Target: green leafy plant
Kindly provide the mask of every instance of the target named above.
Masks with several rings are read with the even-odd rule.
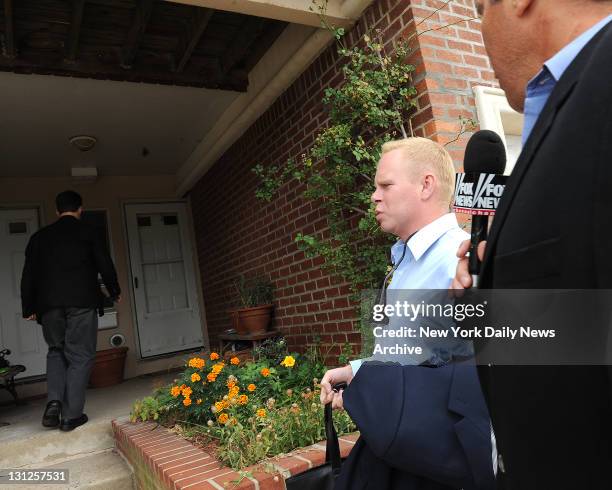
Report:
[[[270,201],[283,186],[293,179],[306,183],[303,197],[321,205],[329,225],[329,233],[308,234],[298,233],[295,238],[298,245],[309,256],[323,256],[325,267],[340,275],[350,283],[355,293],[365,287],[376,287],[384,275],[387,263],[388,246],[394,239],[380,231],[370,199],[374,188],[373,180],[382,144],[406,134],[403,122],[413,110],[416,93],[411,77],[414,67],[404,62],[409,52],[407,45],[399,44],[391,55],[387,53],[377,34],[365,35],[363,46],[348,48],[342,44],[343,29],[335,29],[334,33],[339,41],[338,52],[342,66],[343,83],[338,87],[325,88],[323,102],[329,113],[329,124],[318,133],[311,148],[298,159],[291,159],[281,166],[266,166],[259,164],[252,170],[261,178],[256,194],[259,199]]]
[[[213,443],[220,460],[235,469],[240,469],[269,457],[320,441],[324,437],[322,408],[319,401],[319,382],[326,369],[314,347],[303,354],[287,352],[286,342],[282,340],[268,345],[261,349],[253,361],[243,362],[237,357],[223,361],[215,351],[204,357],[197,356],[188,359],[184,370],[171,385],[158,389],[154,394],[134,403],[132,411],[132,420],[155,420],[167,426],[175,426],[179,433],[195,442],[208,446]],[[353,432],[355,428],[346,413],[335,414],[339,433]]]
[[[263,277],[257,277],[250,279],[246,279],[244,275],[240,275],[234,282],[234,286],[238,294],[241,303],[244,308],[248,308],[272,303],[273,295],[273,286],[271,282]]]

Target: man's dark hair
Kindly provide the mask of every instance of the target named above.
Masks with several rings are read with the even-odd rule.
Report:
[[[76,191],[67,190],[60,193],[56,196],[56,208],[58,213],[71,212],[76,212],[82,205],[82,197]]]

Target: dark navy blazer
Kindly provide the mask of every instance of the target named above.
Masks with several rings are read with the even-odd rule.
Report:
[[[493,469],[490,420],[474,365],[471,361],[451,364],[441,367],[405,366],[386,363],[364,363],[343,395],[344,406],[362,434],[344,465],[335,490],[357,490],[361,489],[384,490],[439,490],[443,489],[490,490],[495,488]]]

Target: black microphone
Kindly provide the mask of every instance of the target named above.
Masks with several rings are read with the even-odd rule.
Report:
[[[488,225],[488,216],[493,215],[503,191],[505,179],[495,178],[504,173],[506,162],[506,153],[504,145],[498,134],[489,130],[481,130],[473,134],[467,144],[464,161],[464,168],[465,174],[472,174],[472,203],[471,208],[480,210],[472,213],[471,240],[469,254],[468,268],[473,280],[473,284],[476,288],[481,265],[477,252],[478,244],[487,239]]]

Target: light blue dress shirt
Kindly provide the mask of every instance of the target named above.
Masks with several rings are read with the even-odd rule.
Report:
[[[527,84],[524,111],[524,124],[522,136],[523,146],[532,132],[534,126],[550,95],[563,74],[579,53],[593,38],[598,33],[612,20],[612,15],[609,15],[579,36],[561,50],[546,62],[541,71]]]
[[[454,213],[448,213],[422,228],[409,239],[404,257],[398,267],[393,274],[391,282],[388,287],[390,305],[395,301],[392,299],[394,290],[448,290],[455,275],[458,261],[456,254],[460,244],[471,236],[459,227]],[[447,340],[440,340],[434,343],[439,345],[425,345],[419,344],[423,349],[423,353],[420,357],[412,356],[401,361],[406,364],[417,364],[425,360],[436,363],[439,357],[448,354],[471,355],[466,350],[466,341],[453,341],[453,345],[449,345]],[[400,240],[391,247],[392,264],[398,264],[404,248],[404,242]],[[365,360],[359,359],[350,362],[354,375]],[[413,339],[415,344],[422,339]]]

